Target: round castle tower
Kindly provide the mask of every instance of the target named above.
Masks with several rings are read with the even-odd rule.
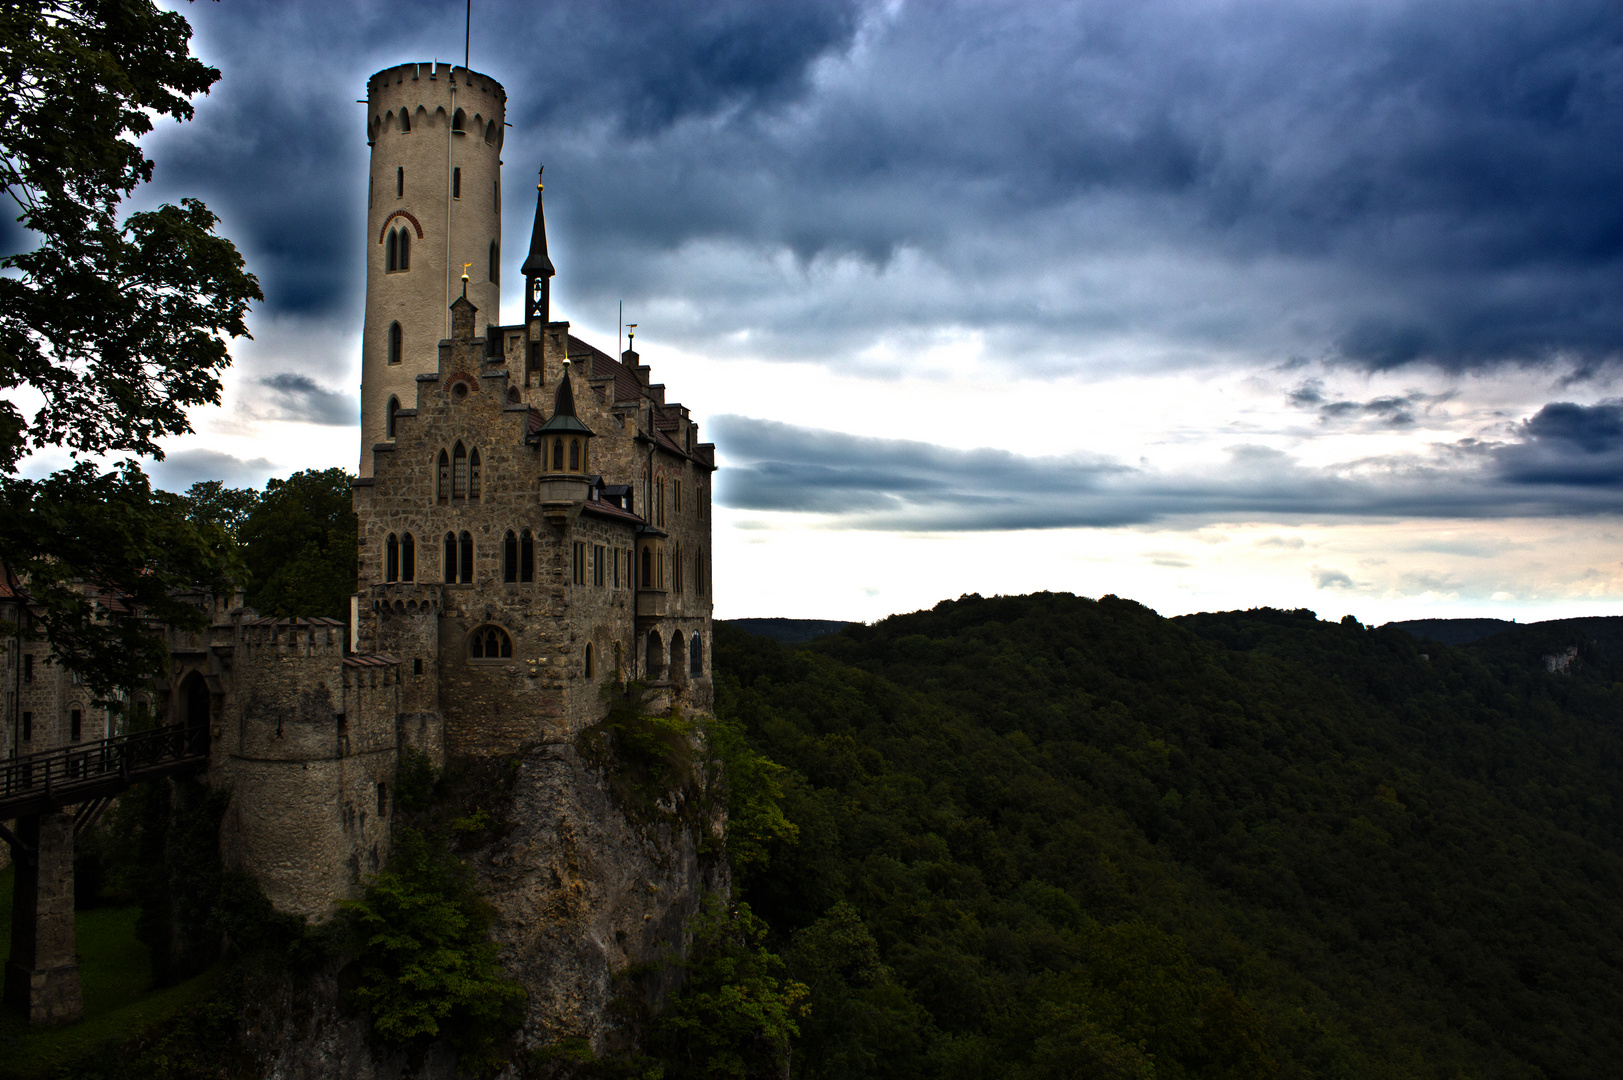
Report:
[[[499,82],[450,64],[408,63],[380,71],[368,81],[368,141],[372,151],[369,177],[367,287],[362,352],[360,477],[372,476],[372,445],[392,439],[391,408],[416,408],[416,376],[437,371],[439,341],[449,337],[449,306],[462,291],[462,275],[467,273],[467,295],[485,323],[499,323],[501,208],[500,171],[506,94]]]

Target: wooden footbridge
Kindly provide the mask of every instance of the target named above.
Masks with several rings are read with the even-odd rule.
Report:
[[[112,798],[139,782],[206,769],[209,758],[207,725],[176,724],[16,757],[0,762],[0,835],[11,847],[16,868],[10,958],[5,967],[4,996],[6,1004],[37,1024],[74,1020],[83,1012],[74,940],[73,852],[75,839],[93,824]],[[15,820],[14,832],[3,823]]]

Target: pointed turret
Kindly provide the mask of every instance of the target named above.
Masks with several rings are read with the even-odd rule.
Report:
[[[521,269],[526,279],[526,300],[525,321],[527,325],[538,317],[544,324],[550,317],[550,280],[556,272],[548,253],[543,203],[544,186],[540,178],[545,169],[538,170],[537,202],[529,251]]]

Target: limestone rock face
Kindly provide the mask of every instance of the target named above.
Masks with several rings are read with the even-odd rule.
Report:
[[[506,824],[501,837],[466,857],[496,915],[493,931],[507,974],[521,982],[528,993],[527,1014],[516,1044],[519,1056],[564,1038],[586,1038],[598,1053],[624,1048],[631,1038],[626,1010],[615,1007],[617,997],[630,999],[632,1015],[644,1007],[657,1009],[674,986],[672,968],[659,964],[684,946],[683,927],[708,892],[729,889],[725,860],[700,857],[700,835],[673,813],[654,812],[652,821],[632,820],[619,805],[604,770],[588,762],[571,743],[552,743],[527,751],[500,815]],[[286,982],[258,999],[244,1018],[246,1039],[269,1080],[455,1080],[455,1055],[442,1043],[416,1053],[391,1052],[369,1037],[369,1023],[345,1002],[336,971],[327,971],[294,987]],[[511,1065],[501,1076],[520,1076]]]
[[[530,997],[522,1041],[533,1049],[566,1037],[585,1037],[600,1052],[617,1047],[624,1035],[622,1016],[612,1006],[618,995],[634,995],[656,1008],[671,988],[670,972],[655,971],[632,982],[618,977],[635,965],[655,964],[683,947],[683,926],[711,890],[724,894],[729,886],[724,860],[700,858],[700,836],[672,814],[658,814],[654,822],[632,821],[617,803],[604,772],[585,761],[572,744],[560,743],[540,746],[526,755],[511,794],[507,834],[470,860],[481,880],[481,891],[498,913],[494,933],[508,973],[522,982]]]

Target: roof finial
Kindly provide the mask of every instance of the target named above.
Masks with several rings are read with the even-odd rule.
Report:
[[[463,264],[463,272],[461,276],[462,290],[462,297],[466,298],[469,276],[468,271],[472,264],[471,262]]]
[[[627,325],[628,339],[628,350],[634,351],[634,346],[635,330],[639,324],[632,323]]]

